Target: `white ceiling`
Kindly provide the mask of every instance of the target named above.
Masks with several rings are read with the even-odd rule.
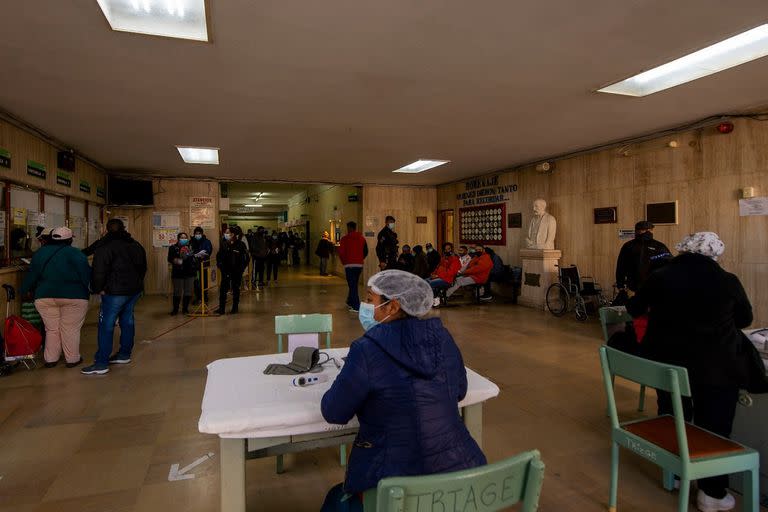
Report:
[[[78,149],[110,169],[178,176],[349,183],[442,183],[573,150],[649,132],[715,114],[768,102],[768,58],[643,99],[595,94],[592,90],[768,21],[766,0],[618,0],[485,0],[359,1],[211,0],[212,44],[112,32],[94,0],[51,1],[26,0],[4,3],[0,56],[0,106]],[[174,145],[221,146],[220,167],[183,164]],[[394,175],[390,171],[419,158],[450,159],[452,163],[420,175]]]
[[[306,191],[307,187],[302,185],[287,184],[243,183],[228,183],[228,196],[230,200],[230,211],[234,211],[238,207],[244,206],[247,204],[262,204],[263,206],[248,215],[263,217],[264,215],[273,217],[276,213],[286,210],[290,199],[299,194]],[[256,199],[260,194],[260,199]]]

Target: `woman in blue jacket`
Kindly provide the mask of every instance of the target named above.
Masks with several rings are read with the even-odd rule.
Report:
[[[322,400],[322,412],[326,422],[345,425],[356,415],[361,426],[353,446],[344,483],[333,488],[326,498],[321,512],[362,510],[361,493],[376,486],[381,479],[393,476],[424,475],[462,470],[486,464],[486,458],[463,424],[457,406],[467,393],[467,378],[461,354],[452,337],[438,318],[420,319],[430,311],[434,295],[426,281],[412,274],[398,270],[385,270],[371,277],[368,282],[367,303],[361,303],[359,316],[366,333],[352,344],[344,367]]]

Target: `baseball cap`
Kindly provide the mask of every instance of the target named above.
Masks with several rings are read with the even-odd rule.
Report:
[[[56,227],[51,232],[51,238],[54,240],[68,240],[73,238],[73,232],[69,228],[65,227]]]
[[[649,230],[654,228],[654,224],[649,221],[645,220],[643,221],[637,222],[635,226],[635,231],[645,230]]]

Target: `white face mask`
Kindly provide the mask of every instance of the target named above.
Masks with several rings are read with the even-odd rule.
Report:
[[[393,222],[388,224],[389,229],[394,230],[395,226],[395,223]]]

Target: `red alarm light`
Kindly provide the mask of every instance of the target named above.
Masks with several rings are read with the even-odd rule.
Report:
[[[723,134],[727,134],[732,132],[734,129],[734,124],[731,122],[721,122],[717,127],[718,132]]]

